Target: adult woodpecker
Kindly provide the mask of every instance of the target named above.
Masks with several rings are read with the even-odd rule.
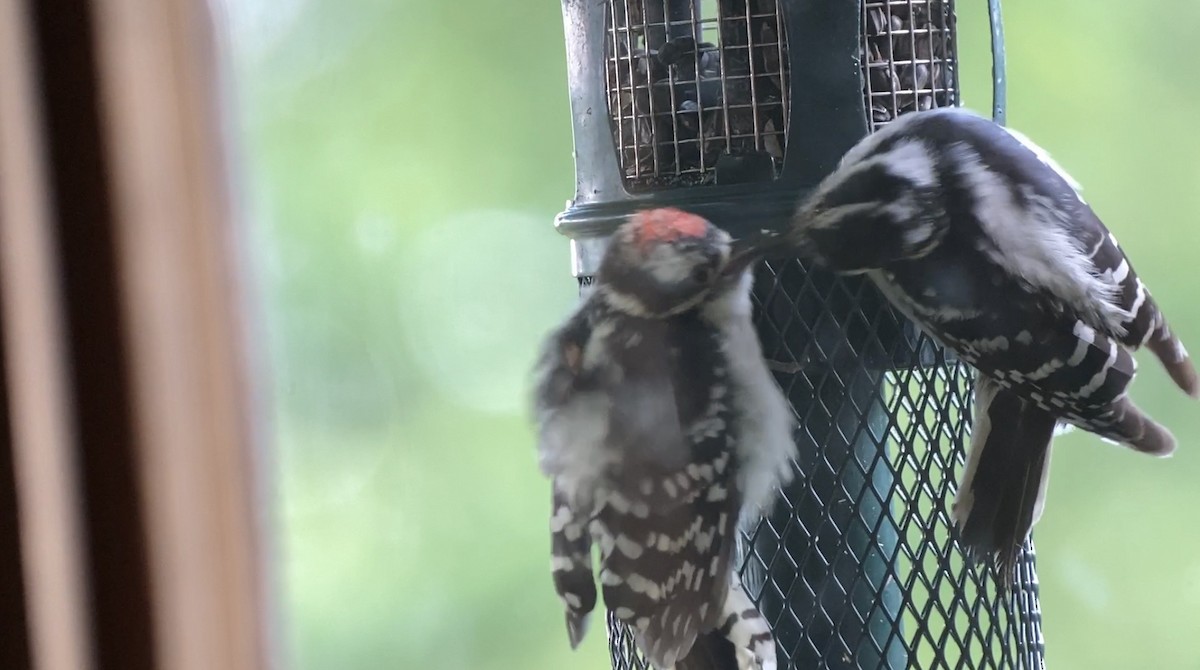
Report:
[[[1010,582],[1018,551],[1043,510],[1051,440],[1057,428],[1072,425],[1141,452],[1166,457],[1176,448],[1172,433],[1142,412],[1126,394],[1137,369],[1132,353],[1144,344],[1157,356],[1177,385],[1194,398],[1200,394],[1200,382],[1187,354],[1118,243],[1081,196],[1079,186],[1040,148],[1023,136],[964,109],[941,109],[906,115],[859,142],[800,205],[788,233],[803,255],[840,273],[864,273],[918,326],[977,370],[974,433],[952,514],[968,552],[995,558],[1005,586]]]
[[[658,669],[731,668],[769,670],[776,668],[775,644],[768,627],[735,577],[732,564],[739,521],[751,522],[770,506],[780,485],[791,479],[794,415],[766,365],[751,320],[751,267],[757,252],[740,250],[727,233],[697,215],[663,207],[636,213],[613,233],[598,271],[593,291],[545,341],[536,370],[535,409],[541,470],[552,479],[551,547],[553,581],[565,607],[569,641],[574,648],[585,635],[587,620],[596,603],[591,547],[599,546],[599,579],[607,609],[632,628],[638,647]]]

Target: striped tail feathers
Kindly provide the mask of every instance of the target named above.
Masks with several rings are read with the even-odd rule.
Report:
[[[590,616],[596,604],[597,596],[592,567],[591,548],[591,537],[587,527],[587,519],[577,515],[555,486],[552,505],[553,513],[550,519],[551,539],[551,566],[553,579],[556,590],[565,607],[566,627],[571,648],[576,649],[586,635]]]
[[[1193,398],[1200,399],[1200,379],[1183,344],[1171,331],[1163,318],[1159,315],[1157,328],[1150,334],[1146,345],[1157,357],[1177,386]]]
[[[686,611],[668,604],[661,608],[643,624],[635,627],[635,635],[639,648],[655,668],[677,668],[677,662],[681,654],[686,657],[695,646],[695,642],[701,635],[701,621],[697,613]]]
[[[1120,339],[1121,343],[1135,350],[1143,346],[1149,349],[1161,363],[1175,384],[1192,398],[1200,398],[1200,379],[1183,344],[1170,329],[1165,318],[1142,281],[1131,273],[1120,299],[1130,318],[1123,324],[1127,331]]]
[[[1191,397],[1200,399],[1200,380],[1182,343],[1172,334],[1162,313],[1146,285],[1137,274],[1113,235],[1105,230],[1102,225],[1089,210],[1092,228],[1103,231],[1089,257],[1095,273],[1115,287],[1114,304],[1119,322],[1109,323],[1104,330],[1127,346],[1136,349],[1144,345],[1156,355],[1175,383]]]
[[[1115,402],[1096,418],[1090,418],[1077,424],[1082,428],[1095,433],[1105,439],[1111,440],[1140,452],[1159,457],[1166,457],[1172,455],[1176,447],[1176,440],[1170,431],[1150,417],[1130,400],[1126,395]]]
[[[733,580],[726,599],[724,620],[719,630],[731,642],[738,653],[739,663],[738,670],[777,670],[777,665],[775,641],[768,623],[748,596],[740,582]]]
[[[718,627],[699,637],[689,653],[668,670],[778,670],[775,641],[767,621],[761,614],[739,581],[733,576],[718,620]]]
[[[1137,372],[1137,363],[1133,354],[1134,345],[1127,344],[1127,339],[1119,339],[1094,330],[1081,321],[1076,323],[1074,334],[1077,339],[1074,353],[1066,364],[1038,382],[1037,391],[1025,390],[1039,406],[1053,412],[1060,420],[1137,451],[1158,456],[1169,456],[1175,450],[1175,439],[1168,430],[1149,417],[1130,400],[1127,391]],[[1140,337],[1147,337],[1155,346],[1177,342],[1164,326],[1148,327]],[[1184,353],[1177,361],[1191,374],[1195,374]],[[1155,316],[1156,323],[1161,323],[1161,317]]]
[[[1049,472],[1049,452],[1057,421],[1054,415],[980,375],[976,383],[974,428],[966,465],[952,509],[952,516],[965,549],[972,559],[991,558],[998,570],[1000,589],[1011,584],[1018,555],[1032,527],[1041,516]]]

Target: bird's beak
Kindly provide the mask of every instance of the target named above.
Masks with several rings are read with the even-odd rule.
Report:
[[[721,273],[731,277],[739,274],[769,253],[786,245],[786,238],[780,231],[763,230],[733,241],[729,259]]]

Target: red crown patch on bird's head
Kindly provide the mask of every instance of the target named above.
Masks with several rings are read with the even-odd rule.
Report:
[[[654,244],[669,242],[685,238],[702,238],[707,235],[709,224],[703,217],[675,208],[666,207],[639,211],[632,217],[633,239],[637,245],[644,248]]]

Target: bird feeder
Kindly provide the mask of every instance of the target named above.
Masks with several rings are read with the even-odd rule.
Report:
[[[1013,583],[1002,592],[986,564],[971,564],[956,541],[948,513],[970,435],[972,374],[896,312],[868,281],[811,269],[795,258],[770,258],[756,270],[755,319],[765,353],[798,418],[796,476],[769,517],[740,538],[738,568],[743,582],[772,626],[782,668],[1041,668],[1043,651],[1033,545],[1024,546]],[[797,204],[859,139],[905,113],[961,104],[954,1],[948,0],[563,0],[576,164],[576,194],[555,224],[572,241],[573,273],[586,293],[610,233],[632,212],[650,206],[672,206],[695,212],[736,235],[786,226]],[[1003,46],[998,0],[987,1],[993,53],[993,115],[1004,122]],[[614,669],[647,668],[627,630],[610,615],[607,626]]]

